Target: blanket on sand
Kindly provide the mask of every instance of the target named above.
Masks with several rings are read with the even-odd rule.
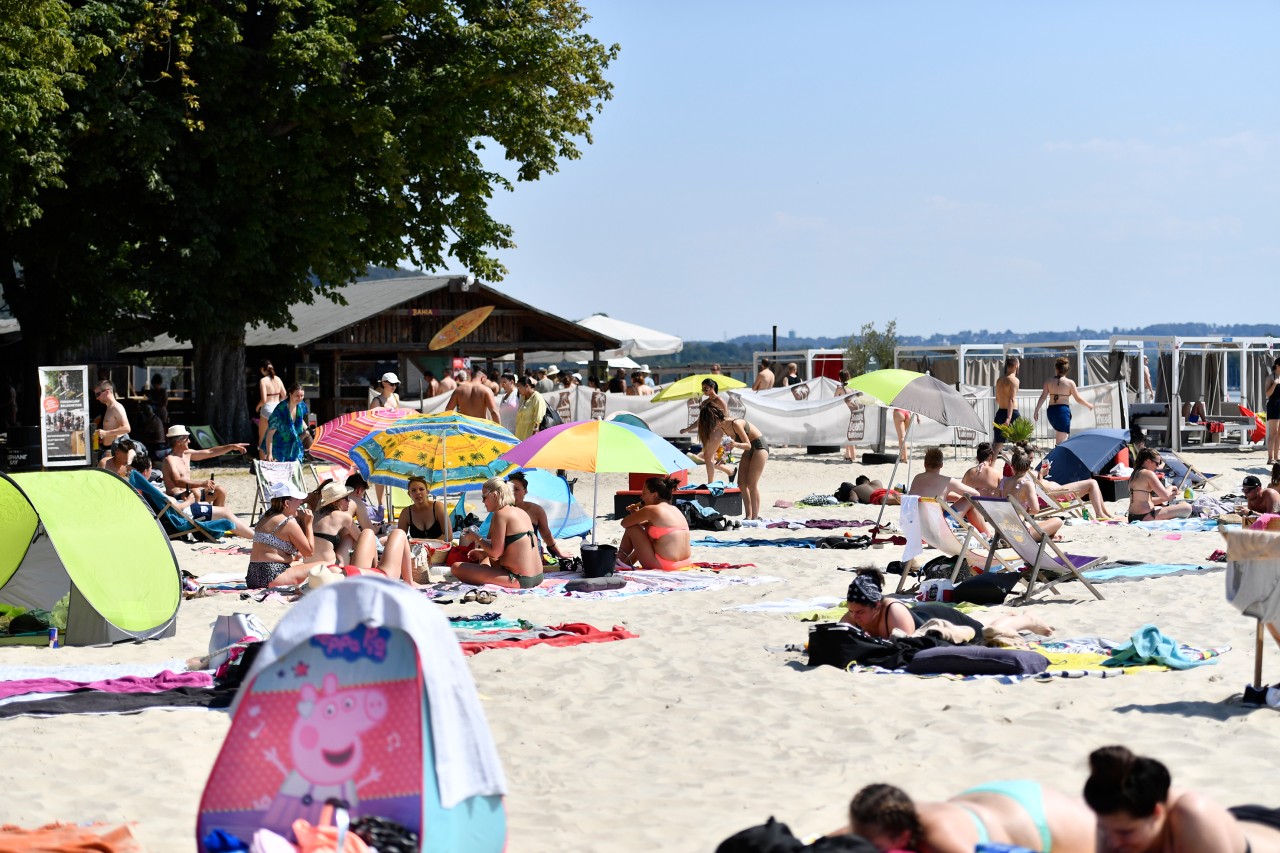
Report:
[[[639,595],[710,590],[735,585],[754,585],[781,582],[781,578],[769,576],[729,576],[711,573],[642,571],[619,572],[617,576],[625,580],[625,585],[619,589],[594,592],[569,592],[563,588],[567,582],[581,578],[580,574],[564,572],[547,573],[541,586],[529,589],[511,589],[492,585],[478,586],[456,582],[440,583],[420,589],[422,593],[435,600],[462,598],[469,591],[483,589],[497,594],[542,597],[568,597],[599,600],[624,598]]]
[[[558,647],[574,646],[579,644],[609,642],[638,637],[621,626],[615,626],[610,630],[602,630],[585,623],[565,623],[551,626],[530,626],[530,628],[471,631],[455,630],[464,654],[470,656],[488,649],[517,648],[528,648],[535,645],[546,645]]]

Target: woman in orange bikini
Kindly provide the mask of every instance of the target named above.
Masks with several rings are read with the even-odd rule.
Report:
[[[688,566],[691,560],[690,535],[688,524],[683,514],[672,502],[675,481],[669,478],[649,477],[641,491],[641,501],[621,522],[625,531],[619,547],[618,559],[629,566],[639,565],[642,569],[670,571]]]

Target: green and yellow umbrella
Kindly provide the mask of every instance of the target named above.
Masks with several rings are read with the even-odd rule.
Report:
[[[492,477],[503,476],[518,466],[499,457],[520,441],[505,428],[492,422],[451,412],[407,417],[369,435],[351,448],[350,457],[357,469],[369,482],[405,488],[411,476],[423,477],[434,494],[443,494],[446,490],[481,484]]]
[[[901,369],[884,369],[863,374],[849,380],[846,384],[850,389],[860,391],[888,406],[905,410],[937,422],[945,426],[965,427],[983,432],[987,430],[987,426],[969,401],[954,388],[929,375]]]
[[[704,380],[711,379],[715,381],[720,391],[746,387],[746,384],[727,375],[702,373],[685,377],[664,388],[661,392],[651,398],[652,403],[687,399],[702,395],[701,387]]]

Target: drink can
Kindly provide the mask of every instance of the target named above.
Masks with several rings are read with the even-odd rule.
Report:
[[[58,631],[57,627],[50,627],[48,631],[49,637],[49,648],[59,648]]]

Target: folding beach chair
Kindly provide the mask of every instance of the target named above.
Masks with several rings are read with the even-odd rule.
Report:
[[[1189,483],[1193,489],[1204,490],[1214,488],[1214,479],[1219,475],[1202,473],[1193,465],[1189,463],[1172,450],[1163,448],[1159,452],[1169,473],[1165,480],[1180,493]]]
[[[1105,556],[1095,557],[1066,554],[1037,524],[1035,520],[1014,499],[988,498],[970,498],[971,503],[995,530],[992,543],[1007,542],[1024,562],[1029,573],[1027,590],[1022,599],[1022,603],[1028,602],[1033,594],[1051,590],[1059,583],[1073,579],[1078,580],[1100,601],[1104,598],[1081,573],[1105,561]],[[1046,582],[1036,586],[1041,574],[1049,578]],[[989,569],[993,560],[992,555],[985,566]],[[1039,539],[1032,535],[1033,530]]]
[[[934,498],[920,497],[918,504],[918,515],[921,536],[926,544],[955,559],[950,578],[954,585],[964,560],[968,561],[971,566],[989,565],[991,557],[1006,569],[1013,568],[1008,560],[992,550],[991,542],[945,503]],[[906,584],[907,570],[905,563],[896,592],[902,592]],[[947,522],[947,517],[955,522],[964,535],[961,540]],[[971,542],[981,550],[970,549]]]
[[[212,542],[218,542],[222,536],[227,535],[234,529],[234,523],[227,519],[216,519],[206,522],[196,521],[186,516],[173,506],[160,488],[148,480],[139,471],[130,471],[129,482],[134,489],[139,492],[170,539],[184,538],[191,534],[196,534]]]
[[[191,425],[187,427],[197,449],[211,449],[226,444],[216,433],[211,425]],[[231,457],[244,455],[241,450],[231,450],[226,455]]]
[[[255,499],[249,522],[250,526],[254,525],[258,517],[259,510],[269,505],[271,500],[270,494],[272,486],[278,483],[289,483],[302,492],[311,492],[303,483],[303,468],[301,462],[276,462],[255,460],[253,464],[256,483]],[[313,478],[315,473],[313,468]]]
[[[1037,520],[1061,516],[1080,517],[1082,509],[1088,506],[1087,502],[1074,497],[1069,500],[1064,501],[1052,495],[1039,478],[1032,477],[1038,499],[1047,505],[1032,516]]]
[[[1224,533],[1227,543],[1226,599],[1243,614],[1256,619],[1255,653],[1252,695],[1246,690],[1245,700],[1254,704],[1265,704],[1266,687],[1262,684],[1262,666],[1264,639],[1264,626],[1280,644],[1280,633],[1276,626],[1280,619],[1280,532],[1245,530],[1228,531]]]

